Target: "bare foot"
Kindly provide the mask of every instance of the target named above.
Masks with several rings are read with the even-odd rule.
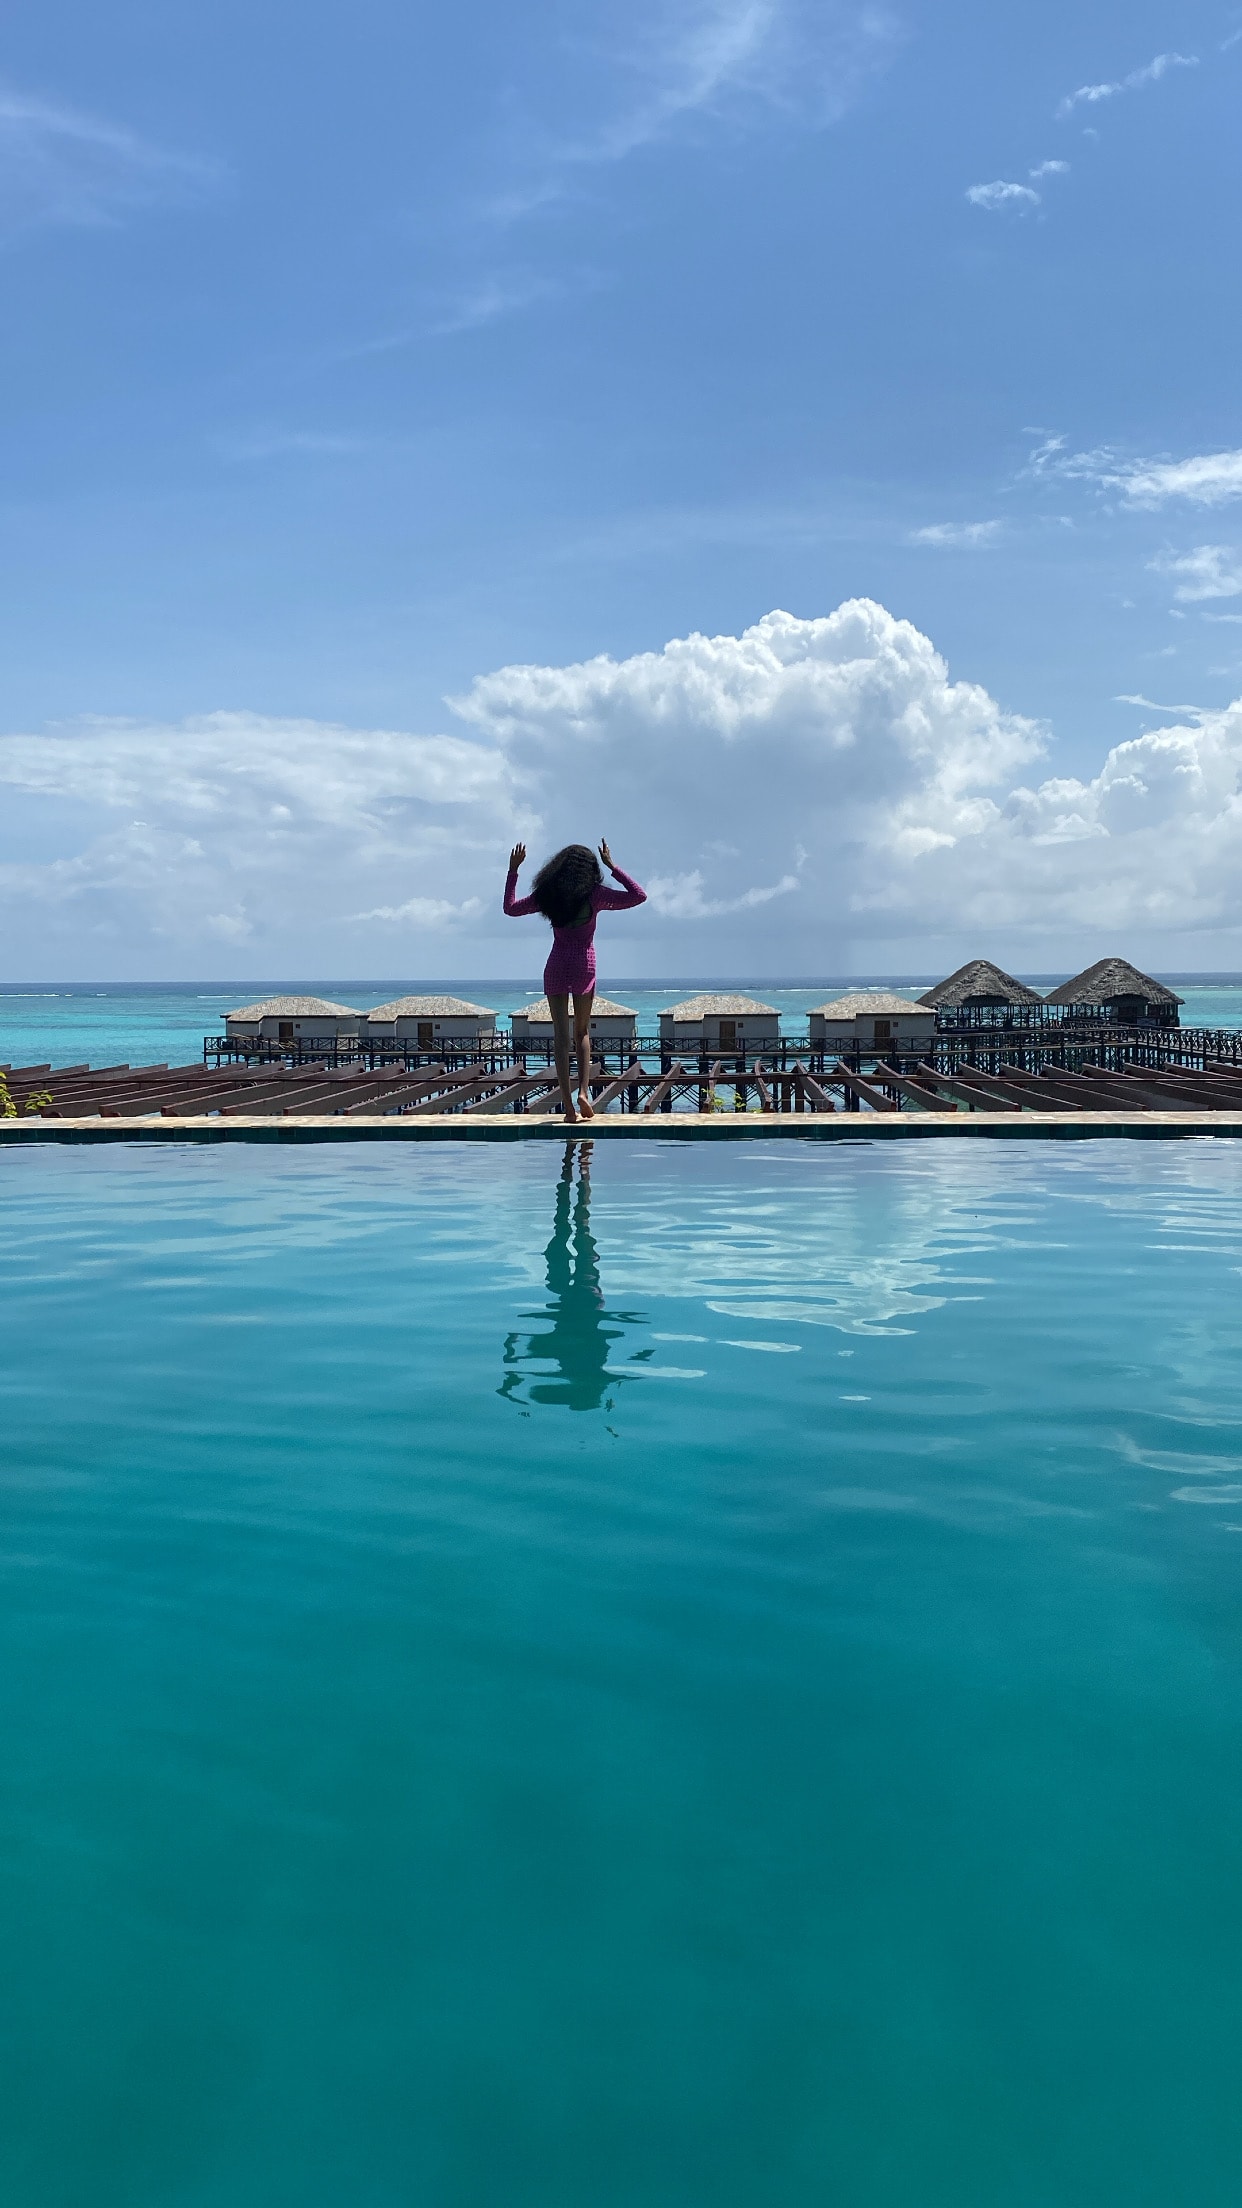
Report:
[[[578,1108],[580,1116],[585,1120],[590,1120],[595,1116],[594,1107],[588,1094],[580,1092],[578,1099]]]
[[[578,1124],[578,1116],[573,1109],[566,1109],[563,1115],[564,1123],[574,1125]]]

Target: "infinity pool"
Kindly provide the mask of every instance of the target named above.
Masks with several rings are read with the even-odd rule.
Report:
[[[1236,2207],[1242,2136],[1236,2057],[1242,2020],[1242,1145],[1173,1143],[867,1145],[521,1145],[0,1152],[3,1241],[3,1784],[0,1831],[5,2200],[20,2208],[1082,2208]]]

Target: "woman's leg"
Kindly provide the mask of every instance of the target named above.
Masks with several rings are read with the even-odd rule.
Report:
[[[594,993],[593,988],[588,994],[574,994],[574,1037],[579,1071],[578,1106],[581,1117],[589,1119],[595,1116],[590,1094],[592,1067],[590,1022]]]
[[[548,1000],[553,1025],[554,1055],[566,1121],[575,1122],[577,1117],[574,1107],[570,1065],[571,1046],[570,1000],[567,994],[549,994]]]

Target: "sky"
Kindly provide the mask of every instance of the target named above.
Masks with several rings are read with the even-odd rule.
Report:
[[[1242,969],[1242,401],[1238,387],[1242,4],[818,0],[399,0],[51,0],[0,12],[0,440],[0,980],[539,976],[543,938],[498,910],[507,849],[604,836],[652,895],[610,928],[601,978],[814,978],[992,957],[1017,972],[1068,972],[1113,953],[1165,972]]]

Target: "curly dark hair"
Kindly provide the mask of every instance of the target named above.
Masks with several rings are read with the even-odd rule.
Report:
[[[599,861],[590,848],[580,844],[571,844],[561,849],[542,866],[534,878],[532,894],[539,910],[554,928],[584,923],[589,915],[589,899],[603,877]]]

